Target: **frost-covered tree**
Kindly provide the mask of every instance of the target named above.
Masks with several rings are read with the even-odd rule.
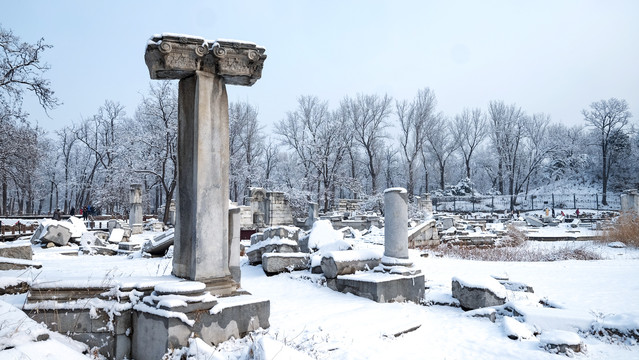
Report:
[[[384,131],[389,125],[387,121],[391,111],[391,98],[387,94],[382,97],[376,95],[365,95],[359,94],[354,98],[346,97],[340,104],[341,110],[346,116],[351,126],[353,138],[361,147],[365,155],[367,169],[370,177],[372,194],[379,192],[377,178],[380,171],[379,166],[382,155],[379,151],[384,148],[382,144],[386,135]]]
[[[230,103],[229,111],[231,172],[230,176],[232,195],[234,201],[240,200],[248,187],[263,183],[264,172],[262,168],[258,163],[261,161],[264,150],[264,140],[263,127],[259,124],[258,117],[258,110],[252,105],[246,102]]]
[[[592,128],[597,140],[597,145],[599,149],[601,160],[602,196],[602,204],[607,205],[607,197],[608,183],[612,169],[615,147],[611,146],[612,140],[615,135],[620,137],[620,133],[624,131],[632,115],[626,101],[622,99],[610,98],[611,99],[593,102],[588,109],[583,109],[582,113],[588,126]]]
[[[457,142],[458,148],[462,155],[465,167],[466,178],[471,179],[471,161],[477,149],[486,137],[488,133],[487,120],[486,114],[479,108],[471,110],[467,108],[460,113],[456,115],[451,127],[453,137]]]
[[[425,135],[429,145],[427,150],[436,161],[439,171],[440,179],[439,183],[441,191],[445,189],[445,176],[446,164],[457,148],[457,142],[452,139],[452,134],[450,125],[448,119],[441,113],[436,115],[433,120],[430,129]]]
[[[400,152],[406,165],[406,186],[409,198],[413,198],[415,189],[418,164],[420,159],[419,155],[422,151],[427,138],[426,134],[431,129],[436,118],[435,109],[437,102],[434,92],[429,87],[419,91],[416,96],[410,103],[406,101],[396,101],[396,114],[398,119],[400,131],[399,141],[400,147]]]

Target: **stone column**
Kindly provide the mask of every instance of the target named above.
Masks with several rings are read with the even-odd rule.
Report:
[[[318,217],[318,204],[313,202],[308,202],[308,216],[306,221],[305,224],[306,227],[311,228]]]
[[[409,260],[408,251],[408,200],[407,191],[402,188],[390,188],[384,191],[384,210],[385,224],[384,228],[385,240],[384,247],[385,245],[384,255],[382,259],[382,264],[386,266],[411,266],[412,262]]]
[[[129,221],[129,225],[131,229],[133,234],[138,234],[142,233],[143,216],[142,199],[142,184],[130,184],[130,202]]]
[[[228,217],[229,225],[229,268],[233,281],[235,281],[239,288],[241,281],[240,258],[240,234],[241,228],[240,224],[241,220],[241,207],[230,207]]]
[[[248,42],[209,40],[199,37],[171,34],[154,35],[147,44],[145,59],[152,79],[180,79],[178,99],[178,164],[177,213],[173,262],[173,275],[206,283],[208,292],[220,295],[231,293],[237,289],[229,268],[229,127],[226,84],[251,86],[259,79],[265,58],[265,49]]]

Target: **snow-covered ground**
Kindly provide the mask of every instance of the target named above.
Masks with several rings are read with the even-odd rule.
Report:
[[[534,295],[509,292],[509,298],[524,307],[536,305],[540,299],[563,309],[570,316],[548,319],[530,309],[529,317],[540,319],[538,326],[574,330],[573,326],[609,319],[614,315],[624,314],[629,321],[639,322],[639,250],[628,248],[611,248],[600,243],[582,242],[528,242],[527,247],[550,250],[555,247],[586,247],[601,254],[605,260],[591,261],[519,262],[485,262],[433,257],[421,257],[420,252],[411,250],[411,258],[426,277],[426,305],[410,303],[395,303],[381,304],[349,294],[338,293],[326,287],[322,276],[303,271],[267,277],[260,266],[250,266],[246,260],[242,259],[242,287],[257,296],[271,299],[270,328],[241,340],[230,340],[211,350],[201,343],[194,343],[202,355],[198,359],[243,359],[260,349],[259,355],[278,354],[273,358],[300,358],[294,349],[316,359],[417,359],[421,358],[446,359],[552,359],[558,356],[541,349],[540,336],[522,340],[510,340],[505,332],[514,324],[504,324],[504,317],[493,323],[489,319],[471,317],[459,308],[432,304],[453,301],[451,294],[451,278],[456,277],[487,275],[508,276],[512,281],[523,282],[534,288]],[[160,276],[171,278],[171,259],[93,255],[70,256],[62,254],[59,248],[45,249],[34,247],[34,260],[43,264],[42,269],[2,271],[0,284],[18,278],[33,281],[62,280],[111,283],[148,280]],[[621,343],[609,338],[600,338],[585,332],[580,332],[587,352],[575,356],[585,359],[639,359],[639,347],[629,339]],[[25,295],[4,295],[0,300],[20,307],[25,301]],[[355,247],[382,249],[370,241],[359,241]],[[11,358],[8,348],[0,351],[0,359]],[[45,352],[31,352],[31,358],[45,358]],[[22,339],[13,333],[0,335],[18,341]],[[0,314],[0,322],[6,326],[7,314]],[[397,336],[393,335],[418,326],[416,330]],[[0,339],[0,344],[9,344],[8,339]],[[138,235],[148,238],[151,234]]]

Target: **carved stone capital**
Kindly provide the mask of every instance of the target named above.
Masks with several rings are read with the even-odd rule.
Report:
[[[200,37],[165,33],[160,35],[155,35],[148,41],[145,56],[145,60],[152,79],[180,79],[194,75],[196,71],[203,71],[218,75],[223,78],[226,84],[251,86],[260,78],[264,61],[267,57],[264,53],[266,49],[253,43],[233,40],[220,40],[210,41]]]

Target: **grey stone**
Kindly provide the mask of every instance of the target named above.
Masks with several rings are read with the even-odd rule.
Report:
[[[466,311],[487,307],[502,305],[505,303],[505,297],[501,297],[490,290],[491,289],[476,287],[467,287],[461,286],[459,282],[453,279],[452,284],[452,294],[460,303],[461,308]]]
[[[391,188],[384,191],[384,213],[385,217],[384,238],[384,257],[381,259],[383,264],[389,266],[411,266],[412,262],[409,260],[408,251],[408,202],[407,191],[402,188]]]
[[[454,226],[454,219],[451,217],[442,217],[439,219],[442,225],[442,229],[446,230]]]
[[[300,252],[299,246],[295,245],[286,244],[278,243],[274,243],[258,247],[246,252],[250,264],[253,265],[261,264],[263,255],[267,253],[293,253]]]
[[[535,217],[531,216],[525,216],[524,218],[527,223],[529,226],[538,227],[542,227],[544,226],[544,222],[541,220]]]
[[[12,258],[19,259],[32,260],[32,252],[31,243],[27,241],[19,241],[13,242],[0,243],[0,257]]]
[[[6,258],[0,257],[0,270],[17,270],[26,269],[30,267],[39,268],[43,267],[41,263],[30,260],[22,259]]]
[[[169,247],[174,244],[175,233],[173,229],[169,229],[163,233],[144,243],[142,247],[143,251],[153,255],[164,255]]]
[[[111,219],[107,221],[107,228],[109,232],[110,234],[114,228],[123,228],[122,223],[116,219]]]
[[[310,255],[305,253],[265,253],[262,258],[262,265],[264,272],[268,275],[279,274],[277,273],[296,271],[309,269],[310,261]]]
[[[380,264],[381,258],[370,259],[366,260],[340,261],[331,256],[324,256],[321,260],[321,268],[326,278],[335,278],[339,275],[353,274],[357,271],[371,270]],[[357,250],[351,250],[349,252],[357,253]]]
[[[250,236],[250,241],[252,246],[253,245],[260,242],[264,240],[264,236],[263,233],[255,233]]]
[[[188,345],[188,339],[193,335],[210,344],[216,345],[232,337],[238,338],[257,328],[269,328],[270,305],[269,301],[256,299],[249,296],[220,298],[218,306],[221,310],[212,312],[204,310],[184,314],[190,319],[197,319],[192,327],[174,317],[166,318],[141,310],[136,310],[132,316],[134,330],[132,338],[132,358],[139,360],[160,360],[168,348],[176,348]]]
[[[65,246],[69,241],[71,237],[71,230],[67,227],[60,224],[50,224],[46,229],[41,237],[42,240],[53,243],[58,246]]]
[[[240,207],[234,207],[229,209],[229,259],[229,270],[234,281],[240,286],[241,282],[240,257],[241,250],[240,237]]]
[[[366,273],[360,274],[339,276],[334,279],[327,279],[327,284],[331,289],[345,293],[349,293],[381,303],[410,301],[418,303],[423,299],[425,288],[425,282],[423,274],[407,276],[373,273]]]
[[[134,227],[134,224],[142,224],[143,222],[142,192],[142,184],[131,184],[130,187],[129,198],[130,202],[129,217],[129,223],[134,234],[140,234],[142,229]]]

